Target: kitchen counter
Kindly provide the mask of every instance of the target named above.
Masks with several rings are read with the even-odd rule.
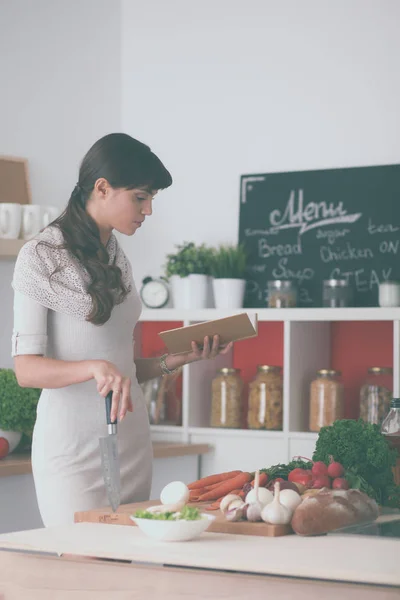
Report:
[[[69,526],[14,533],[0,536],[1,559],[0,564],[0,592],[9,592],[13,592],[32,589],[37,593],[46,591],[61,600],[73,591],[81,590],[83,599],[97,598],[100,592],[125,592],[126,598],[143,596],[149,599],[162,597],[166,600],[189,597],[193,600],[198,599],[240,598],[248,594],[277,594],[282,599],[322,598],[329,600],[343,594],[346,599],[375,599],[389,600],[400,597],[400,572],[397,565],[398,540],[342,535],[305,538],[296,535],[273,538],[210,533],[205,533],[196,540],[180,543],[160,543],[147,538],[135,527],[86,523],[80,523]],[[98,558],[107,558],[113,560],[99,563]],[[53,558],[68,552],[68,558]],[[23,585],[20,576],[22,571],[24,575]],[[54,593],[63,590],[65,595]],[[35,552],[48,553],[37,556]]]
[[[207,444],[192,444],[161,442],[153,442],[153,451],[155,459],[164,458],[169,458],[186,456],[201,455],[208,453],[211,447]],[[11,454],[5,458],[0,460],[0,477],[28,474],[32,472],[30,453],[17,453]]]

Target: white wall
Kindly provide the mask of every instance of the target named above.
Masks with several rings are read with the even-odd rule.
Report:
[[[135,236],[124,243],[133,261],[137,282],[146,274],[156,275],[173,245],[182,241],[235,242],[238,234],[239,176],[248,173],[393,163],[400,161],[400,80],[398,75],[400,4],[397,0],[213,0],[190,1],[180,0],[135,2],[122,0],[122,125],[126,132],[150,144],[171,171],[176,183],[155,201],[153,216]]]
[[[0,73],[1,81],[0,104],[0,154],[23,156],[29,158],[33,203],[64,207],[77,180],[79,162],[95,140],[108,132],[121,130],[120,27],[121,13],[120,3],[114,0],[35,0],[3,0],[0,4]],[[10,285],[14,261],[0,261],[0,367],[11,366],[12,296]]]

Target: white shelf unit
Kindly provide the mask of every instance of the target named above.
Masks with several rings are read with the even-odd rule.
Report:
[[[400,308],[385,309],[381,308],[361,308],[329,309],[318,308],[314,309],[248,309],[249,313],[257,312],[259,322],[283,321],[283,389],[283,405],[284,415],[282,431],[264,431],[241,429],[218,429],[209,427],[211,400],[211,381],[220,367],[232,365],[233,352],[225,356],[220,356],[212,361],[201,361],[183,367],[183,380],[182,427],[151,426],[153,440],[180,441],[211,444],[213,450],[202,458],[202,475],[233,469],[253,470],[281,462],[287,462],[294,456],[312,456],[318,435],[307,431],[308,418],[309,386],[317,370],[330,365],[331,323],[346,321],[382,321],[391,322],[393,327],[393,391],[395,396],[400,396]],[[165,322],[168,329],[168,321],[178,321],[185,325],[224,317],[247,310],[226,311],[215,309],[193,310],[162,309],[142,311],[140,322],[152,321]],[[254,365],[258,362],[254,355]]]

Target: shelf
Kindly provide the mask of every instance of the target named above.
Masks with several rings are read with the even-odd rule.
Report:
[[[181,427],[183,426],[165,425],[150,425],[150,431],[156,433],[154,432],[161,433],[181,433],[183,428]]]
[[[400,307],[389,308],[373,307],[362,308],[354,307],[337,309],[325,308],[305,308],[283,309],[271,309],[261,308],[225,310],[212,308],[187,310],[177,309],[144,309],[141,314],[140,321],[182,321],[191,322],[213,320],[244,312],[257,313],[259,321],[283,321],[287,322],[310,321],[389,321],[400,320]]]
[[[26,242],[26,240],[14,239],[0,239],[0,259],[7,259],[16,258],[19,252],[22,247]]]
[[[312,441],[316,441],[318,437],[318,433],[310,432],[289,432],[289,438],[292,439],[296,439]]]
[[[283,439],[284,433],[281,431],[261,430],[245,429],[221,428],[207,427],[189,427],[189,435],[197,435],[224,437],[234,436],[241,437],[250,437],[254,439],[256,437],[265,437],[279,439]]]

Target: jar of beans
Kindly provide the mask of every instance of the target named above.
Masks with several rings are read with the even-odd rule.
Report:
[[[250,383],[249,388],[248,411],[247,419],[249,429],[282,430],[283,420],[283,391],[282,370],[280,366],[259,365],[257,368],[257,373],[254,379]]]
[[[317,372],[317,376],[312,382],[310,388],[310,408],[309,427],[310,431],[317,432],[323,427],[332,425],[337,420],[344,418],[344,391],[343,386],[340,380],[340,372],[330,369],[322,369]]]
[[[240,370],[233,368],[223,368],[218,371],[217,375],[212,382],[211,427],[240,428],[242,419],[243,395],[243,381],[240,375]]]

